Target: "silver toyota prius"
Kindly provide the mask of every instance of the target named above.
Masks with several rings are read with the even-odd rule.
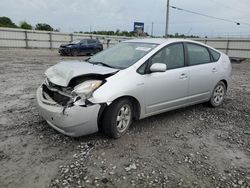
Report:
[[[215,49],[204,44],[188,40],[180,39],[136,39],[122,42],[95,55],[85,61],[71,61],[61,62],[51,67],[45,72],[46,78],[44,82],[37,90],[37,97],[38,107],[41,115],[48,123],[52,127],[63,134],[75,137],[89,134],[99,131],[113,138],[117,138],[125,134],[125,133],[133,121],[175,109],[199,103],[208,103],[213,107],[217,107],[221,105],[230,83],[231,71],[231,64],[228,56]]]

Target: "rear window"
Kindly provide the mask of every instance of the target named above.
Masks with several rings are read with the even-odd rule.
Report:
[[[217,52],[211,49],[209,49],[214,60],[214,61],[218,61],[220,57],[220,53]]]

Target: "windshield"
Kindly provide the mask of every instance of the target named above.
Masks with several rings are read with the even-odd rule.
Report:
[[[88,62],[93,63],[97,63],[111,67],[120,69],[124,69],[132,65],[147,54],[148,53],[157,46],[157,44],[143,43],[128,42],[124,42],[118,44],[113,47],[107,49],[102,52],[95,55],[88,60]]]

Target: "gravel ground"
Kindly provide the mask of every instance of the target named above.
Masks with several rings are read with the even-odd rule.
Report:
[[[107,138],[99,133],[93,135],[77,138],[71,138],[63,135],[50,128],[47,124],[38,114],[35,97],[35,91],[44,78],[43,74],[46,69],[63,59],[80,59],[69,57],[60,57],[56,51],[46,50],[40,50],[0,49],[0,56],[0,183],[0,187],[125,187],[240,187],[250,187],[250,61],[233,64],[233,80],[232,85],[222,106],[216,109],[210,108],[202,104],[169,112],[135,122],[126,135],[117,140]]]

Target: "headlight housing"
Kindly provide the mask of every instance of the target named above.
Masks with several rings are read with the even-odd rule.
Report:
[[[77,95],[81,97],[83,99],[88,99],[97,88],[100,87],[103,82],[104,81],[98,80],[88,80],[74,87],[74,90],[72,92],[73,95]]]

